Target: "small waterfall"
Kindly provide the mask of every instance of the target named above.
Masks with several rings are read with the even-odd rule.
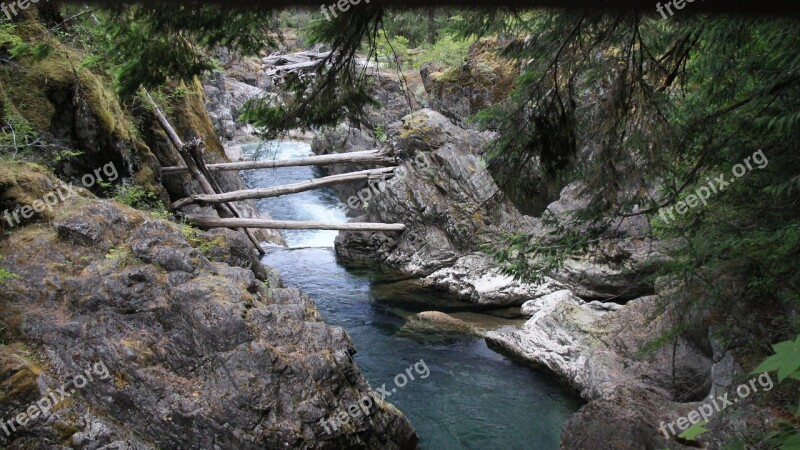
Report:
[[[315,221],[332,223],[347,222],[346,210],[332,189],[321,189],[282,197],[259,200],[257,203],[260,210],[269,212],[275,220]],[[270,170],[244,171],[243,176],[249,188],[261,188],[303,181],[319,177],[321,173],[316,167],[293,167]],[[302,142],[288,141],[270,141],[263,144],[250,144],[241,146],[245,155],[257,155],[259,160],[303,158],[312,154],[310,145]],[[333,247],[338,231],[317,231],[285,230],[283,234],[290,248]]]

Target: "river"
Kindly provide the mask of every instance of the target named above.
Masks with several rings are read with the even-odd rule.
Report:
[[[500,313],[493,315],[477,313],[468,306],[455,304],[439,292],[420,292],[409,288],[377,270],[350,270],[337,264],[333,248],[334,240],[338,232],[318,231],[290,231],[284,233],[290,249],[272,248],[263,262],[278,270],[288,285],[300,288],[311,297],[328,323],[345,329],[357,348],[356,361],[373,388],[393,385],[395,377],[417,362],[424,361],[432,373],[425,379],[417,379],[387,398],[409,418],[419,435],[422,448],[428,450],[473,449],[558,449],[561,429],[566,420],[580,405],[580,399],[548,376],[517,364],[490,350],[483,339],[476,337],[445,335],[418,335],[400,332],[408,315],[427,310],[439,310],[480,325],[495,326],[522,323]],[[280,220],[309,220],[331,222],[347,222],[344,207],[332,190],[319,190],[295,195],[258,201],[259,208]],[[266,187],[314,178],[323,175],[317,167],[302,167],[271,170],[247,171],[242,173],[249,188]],[[258,151],[260,159],[286,159],[310,155],[310,145],[298,142],[269,143]],[[255,152],[259,145],[244,145],[243,149],[246,154]]]

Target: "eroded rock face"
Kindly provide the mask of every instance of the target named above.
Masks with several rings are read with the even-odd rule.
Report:
[[[455,294],[460,298],[475,303],[483,305],[498,305],[517,306],[534,302],[538,298],[564,288],[560,284],[552,280],[548,280],[540,284],[521,282],[501,273],[489,256],[481,254],[472,254],[459,259],[452,267],[442,269],[430,275],[423,280],[424,284],[448,291]]]
[[[404,161],[402,174],[390,179],[377,190],[363,209],[364,216],[355,220],[363,221],[407,224],[407,230],[400,235],[391,236],[374,233],[342,233],[337,240],[337,254],[342,262],[353,265],[380,263],[399,269],[414,276],[427,276],[438,270],[452,266],[460,257],[478,250],[481,244],[492,242],[504,233],[534,227],[536,221],[522,215],[505,199],[484,167],[480,156],[485,140],[481,134],[456,127],[441,114],[425,109],[404,118],[403,125],[393,132],[398,136],[393,145],[394,152]]]
[[[417,437],[408,421],[392,406],[380,400],[371,415],[348,428],[327,433],[319,420],[332,416],[372,391],[352,360],[355,349],[343,329],[326,325],[311,301],[298,290],[284,287],[275,273],[249,258],[244,242],[233,232],[200,233],[188,240],[182,227],[112,203],[82,197],[61,205],[52,223],[28,226],[15,231],[0,242],[3,268],[18,275],[0,287],[3,314],[0,353],[0,412],[9,417],[98,362],[108,367],[108,377],[97,379],[56,407],[48,418],[32,422],[11,436],[4,446],[61,449],[66,441],[76,448],[183,448],[201,449],[314,448],[416,448]]]
[[[666,437],[660,429],[662,422],[668,423],[698,407],[701,400],[720,389],[717,378],[724,378],[725,358],[717,357],[706,336],[684,335],[664,344],[655,343],[689,318],[684,312],[654,296],[637,299],[624,306],[598,302],[586,303],[567,289],[541,297],[523,306],[534,316],[520,329],[508,329],[487,333],[486,340],[490,347],[515,359],[553,373],[578,390],[589,403],[569,420],[562,435],[562,449],[586,448],[592,442],[592,448],[611,449],[639,449],[684,448],[680,442]]]
[[[264,90],[260,88],[232,78],[221,71],[208,76],[204,83],[204,88],[206,95],[206,107],[213,124],[220,138],[224,141],[242,141],[253,140],[252,135],[255,131],[253,127],[238,119],[244,105],[248,101],[264,94]]]
[[[517,62],[500,57],[499,52],[502,46],[496,39],[483,39],[472,46],[466,62],[459,67],[443,68],[428,64],[424,64],[420,72],[425,90],[428,95],[431,108],[443,114],[460,125],[465,126],[467,118],[505,99],[511,90],[515,79],[520,73],[521,65]]]
[[[666,418],[673,414],[684,416],[692,410],[690,405],[682,405],[669,401],[651,392],[622,387],[587,405],[569,419],[562,434],[561,447],[565,449],[640,450],[644,449],[659,450],[667,448],[674,449],[690,449],[696,447],[688,447],[672,439],[668,440],[665,435],[657,431]]]
[[[560,291],[538,299],[534,315],[521,330],[503,330],[489,333],[486,340],[493,348],[534,366],[545,368],[562,378],[578,390],[585,399],[592,400],[603,396],[622,385],[632,385],[658,393],[666,398],[683,401],[701,398],[710,392],[712,356],[703,344],[680,338],[675,345],[664,345],[651,352],[645,350],[656,337],[667,334],[677,322],[678,313],[671,308],[659,315],[662,304],[656,296],[637,299],[615,312],[608,312],[619,307],[603,308],[601,304],[588,304],[568,291]],[[673,362],[676,376],[673,380]]]
[[[580,297],[586,299],[610,299],[620,302],[654,294],[655,288],[650,276],[665,259],[664,253],[665,245],[650,238],[651,232],[646,216],[640,216],[623,219],[609,225],[605,238],[590,245],[588,252],[579,259],[568,259],[560,270],[552,274],[553,278],[567,286]],[[584,232],[570,223],[576,211],[587,206],[587,198],[581,194],[583,187],[578,183],[574,183],[564,188],[559,199],[548,206],[546,214],[565,228],[580,232]]]
[[[539,219],[521,214],[499,189],[482,158],[487,135],[457,127],[439,113],[423,109],[404,118],[403,124],[391,131],[391,141],[385,148],[391,150],[403,163],[399,175],[372,188],[361,185],[339,188],[343,198],[361,193],[367,199],[350,212],[357,222],[405,223],[408,229],[402,234],[366,233],[341,233],[337,242],[337,254],[341,262],[351,265],[383,264],[415,277],[426,277],[425,283],[457,294],[464,300],[488,306],[520,305],[556,290],[569,288],[583,299],[625,301],[652,294],[654,289],[648,275],[662,258],[657,245],[648,238],[649,228],[643,218],[627,219],[606,239],[593,245],[582,259],[567,260],[562,269],[541,286],[515,280],[501,274],[489,258],[480,254],[482,245],[504,246],[503,235],[519,233],[544,241],[550,231]],[[326,136],[314,145],[317,153],[358,151],[370,144],[361,132],[352,131],[346,136]],[[577,209],[584,205],[579,186],[570,186],[563,191],[560,199],[549,206],[548,215],[566,224]]]

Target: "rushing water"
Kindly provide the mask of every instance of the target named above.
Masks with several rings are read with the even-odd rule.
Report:
[[[421,438],[421,447],[428,450],[453,449],[557,449],[562,427],[568,416],[578,408],[579,400],[547,376],[516,364],[488,349],[483,338],[447,335],[425,336],[401,332],[407,316],[425,310],[441,310],[485,327],[514,323],[501,317],[478,314],[443,297],[441,293],[416,291],[376,271],[345,269],[336,262],[332,246],[337,232],[303,231],[284,233],[290,249],[275,249],[264,259],[265,263],[279,270],[287,284],[300,288],[312,298],[328,323],[345,328],[359,351],[354,358],[374,389],[381,386],[394,387],[394,377],[422,359],[430,369],[430,376],[410,383],[386,399],[405,413]],[[269,212],[275,219],[343,222],[347,221],[344,208],[332,190],[320,190],[296,195],[259,201],[259,208]],[[265,187],[313,178],[320,175],[318,169],[305,167],[245,172],[245,179],[249,187]],[[261,148],[258,157],[285,159],[309,155],[310,147],[304,143],[285,142]],[[258,145],[244,146],[245,153],[254,152]]]

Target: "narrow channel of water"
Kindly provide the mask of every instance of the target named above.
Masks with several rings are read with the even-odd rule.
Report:
[[[408,315],[425,310],[440,310],[491,325],[511,323],[500,318],[475,314],[465,307],[460,308],[437,292],[422,292],[405,289],[402,284],[394,284],[378,271],[345,269],[336,262],[332,245],[338,232],[301,231],[284,233],[290,249],[275,249],[264,259],[265,263],[279,270],[287,284],[301,289],[312,298],[328,323],[346,329],[357,349],[356,361],[373,388],[393,385],[395,376],[422,359],[432,372],[426,380],[417,379],[386,399],[405,413],[420,436],[422,449],[429,450],[468,449],[557,449],[561,430],[565,421],[580,405],[580,400],[547,376],[517,364],[489,350],[482,338],[462,336],[421,336],[400,332]],[[270,213],[276,219],[346,222],[345,209],[332,190],[321,190],[260,201],[259,208]],[[306,167],[243,172],[248,188],[267,187],[321,176],[318,169]],[[263,147],[259,153],[261,159],[285,159],[310,155],[310,147],[304,143],[284,142]],[[259,145],[245,145],[243,151],[253,153]]]

